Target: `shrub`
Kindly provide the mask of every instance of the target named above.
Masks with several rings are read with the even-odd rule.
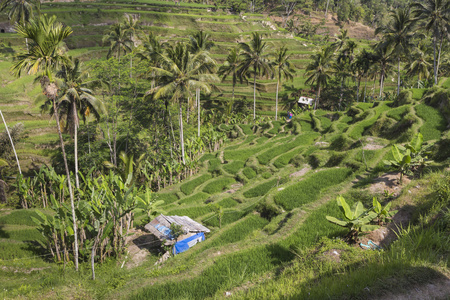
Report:
[[[236,182],[234,178],[228,177],[219,177],[213,181],[209,183],[204,187],[203,192],[210,194],[212,194],[217,193],[222,191],[228,187],[232,184]]]
[[[396,99],[393,104],[395,106],[400,106],[408,104],[412,104],[414,102],[413,98],[413,94],[411,90],[402,90]]]
[[[267,171],[265,173],[264,171],[261,175],[261,177],[264,177],[262,178],[267,179],[271,177],[272,175],[273,174]]]
[[[244,162],[242,161],[237,161],[239,160],[223,165],[223,169],[227,172],[234,175],[241,169],[244,167]]]
[[[340,135],[332,141],[329,148],[335,150],[340,151],[349,150],[353,143],[353,140],[349,138],[347,134],[345,133],[344,133]]]
[[[250,167],[245,167],[243,170],[243,174],[249,179],[253,179],[256,175],[256,173],[254,169]]]
[[[192,194],[196,187],[202,184],[208,180],[212,178],[213,177],[209,174],[204,174],[183,184],[180,186],[180,190],[185,194],[188,195]]]
[[[208,194],[201,192],[200,192],[185,198],[179,201],[179,204],[189,204],[199,202],[201,202],[207,199],[209,196]]]
[[[315,173],[306,179],[286,188],[275,195],[274,199],[277,204],[282,206],[287,210],[291,210],[296,207],[300,207],[301,205],[315,201],[320,194],[321,190],[330,186],[335,185],[343,181],[352,174],[351,170],[344,168],[334,168]]]
[[[277,185],[278,179],[274,179],[274,180],[269,181],[259,185],[253,188],[248,190],[243,193],[244,197],[249,198],[251,198],[265,195],[268,191]]]
[[[292,158],[289,162],[293,164],[295,167],[299,167],[303,165],[306,161],[305,157],[301,154],[298,154]]]

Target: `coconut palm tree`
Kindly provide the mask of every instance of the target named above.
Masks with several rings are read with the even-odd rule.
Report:
[[[184,146],[183,121],[182,114],[182,104],[190,95],[190,90],[199,88],[205,92],[209,93],[212,87],[207,83],[218,79],[216,75],[206,73],[207,69],[206,65],[213,63],[213,60],[204,52],[200,52],[196,54],[190,53],[186,44],[179,43],[174,46],[167,48],[165,53],[158,54],[158,59],[160,67],[152,67],[152,71],[155,71],[158,81],[158,85],[153,89],[147,92],[147,94],[153,94],[154,99],[170,97],[173,102],[178,102],[179,108],[180,141],[181,149],[181,161],[186,165]]]
[[[374,46],[374,66],[378,64],[379,68],[373,68],[380,73],[380,86],[379,97],[382,97],[382,95],[384,87],[384,82],[387,75],[390,71],[391,70],[393,54],[392,56],[392,50],[388,48],[388,45],[382,42],[380,42]]]
[[[222,76],[222,83],[227,77],[228,76],[232,75],[232,102],[234,102],[235,94],[235,87],[237,82],[238,74],[239,67],[241,63],[240,56],[240,51],[238,47],[234,47],[229,50],[229,53],[223,65],[219,67],[218,74],[221,78]]]
[[[336,37],[336,38],[335,42],[331,45],[336,49],[334,50],[338,51],[348,42],[349,38],[348,34],[348,30],[346,29],[341,28],[339,31],[339,33]]]
[[[0,12],[5,10],[9,5],[10,9],[8,13],[8,18],[12,24],[19,24],[23,25],[28,22],[32,17],[34,13],[34,7],[37,11],[40,17],[40,0],[2,0],[0,3]],[[25,38],[26,42],[27,50],[28,52],[28,40],[29,39]]]
[[[19,173],[22,174],[20,165],[17,153],[14,145],[13,140],[9,131],[9,129],[5,120],[4,115],[3,116],[1,109],[0,111],[0,115],[2,119],[5,126],[6,131],[11,143],[12,148],[15,155],[18,167]]]
[[[428,79],[430,75],[430,70],[431,64],[432,63],[428,62],[428,58],[424,50],[426,50],[419,47],[418,47],[411,55],[409,64],[407,68],[408,71],[407,71],[409,75],[413,75],[417,74],[418,78],[417,84],[417,88],[421,87],[420,86],[420,82],[422,78]]]
[[[74,156],[76,187],[79,188],[78,169],[78,138],[77,134],[79,125],[79,115],[80,113],[85,124],[86,120],[86,117],[93,114],[98,121],[100,118],[100,114],[106,114],[106,109],[102,101],[98,99],[93,95],[93,91],[87,88],[88,83],[87,79],[89,75],[85,72],[81,72],[81,64],[79,60],[75,59],[72,66],[63,66],[56,76],[64,80],[60,89],[58,100],[59,100],[58,108],[64,107],[63,111],[65,111],[67,119],[66,127],[74,138]]]
[[[256,118],[256,76],[268,76],[272,74],[269,58],[270,54],[269,52],[270,48],[266,42],[263,42],[263,37],[257,32],[253,32],[251,41],[247,44],[248,43],[241,43],[239,44],[242,50],[241,55],[240,53],[242,63],[239,72],[241,78],[247,78],[250,72],[254,77],[254,97],[253,116],[253,120],[257,119]]]
[[[58,88],[53,81],[52,73],[59,67],[65,65],[70,65],[70,60],[64,52],[62,46],[64,39],[68,37],[72,32],[71,28],[63,25],[56,21],[56,16],[41,15],[39,19],[32,20],[28,23],[24,24],[17,24],[15,29],[19,36],[30,39],[31,40],[29,52],[17,55],[16,59],[11,68],[11,72],[18,77],[25,73],[31,75],[41,73],[41,84],[47,97],[52,99],[56,120],[59,120],[56,104],[56,100]],[[64,147],[64,143],[59,122],[56,121],[66,173],[71,204],[74,235],[74,255],[75,267],[78,272],[78,242],[77,227],[74,203],[74,199],[70,177],[70,173],[67,162],[67,158]]]
[[[189,49],[192,53],[197,54],[200,52],[205,52],[205,54],[209,54],[209,50],[215,45],[213,41],[211,41],[209,34],[201,30],[189,37],[190,40]],[[200,98],[200,90],[198,87],[196,90],[196,102],[198,113],[198,136],[200,136],[200,113],[201,109]],[[215,62],[212,64],[206,64],[205,66],[209,73],[214,73],[215,71],[216,64]]]
[[[320,49],[320,51],[312,55],[311,56],[312,61],[306,68],[305,76],[308,77],[305,83],[311,85],[315,86],[316,92],[316,99],[314,109],[317,109],[320,97],[320,93],[322,88],[327,86],[327,85],[332,73],[332,63],[334,48],[332,47],[328,47]]]
[[[438,61],[436,53],[438,39],[440,36],[440,40],[439,44],[442,45],[443,39],[445,35],[446,28],[449,24],[450,19],[450,2],[447,0],[427,0],[420,2],[415,2],[410,5],[413,10],[414,21],[423,21],[423,23],[419,26],[428,32],[432,30],[433,38],[433,60],[434,80],[434,84],[437,85],[438,81]],[[439,47],[439,55],[440,57],[441,47]]]
[[[139,17],[135,15],[125,14],[125,16],[122,22],[125,32],[128,34],[131,41],[130,45],[131,50],[131,52],[134,47],[136,47],[138,40],[138,36],[141,29],[141,27],[139,23]],[[131,54],[130,59],[130,78],[132,78],[132,66],[133,58]]]
[[[133,41],[131,39],[129,32],[126,27],[123,23],[116,23],[111,26],[110,30],[103,38],[103,42],[109,42],[110,46],[107,56],[108,59],[115,53],[120,64],[120,57],[123,50],[124,54],[132,50]]]
[[[391,20],[387,25],[377,28],[374,34],[383,33],[383,39],[382,43],[384,43],[386,47],[392,49],[392,53],[397,61],[397,73],[398,77],[397,84],[397,95],[399,95],[400,89],[400,63],[403,58],[408,55],[414,46],[413,39],[415,35],[414,28],[414,24],[409,8],[401,8],[391,13]]]
[[[292,81],[295,73],[295,71],[292,67],[289,61],[291,56],[287,54],[287,46],[281,46],[274,54],[274,59],[271,64],[274,71],[275,76],[277,80],[276,97],[276,113],[275,120],[277,120],[278,112],[278,97],[280,82],[283,77],[286,80]]]

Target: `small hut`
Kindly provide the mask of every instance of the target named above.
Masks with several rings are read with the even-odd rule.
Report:
[[[181,253],[187,250],[199,242],[205,240],[205,233],[210,233],[209,229],[188,217],[186,216],[166,216],[161,214],[143,227],[166,245],[174,245],[173,250],[173,254]],[[171,230],[170,228],[172,223],[181,226],[183,233],[176,240],[171,234]]]

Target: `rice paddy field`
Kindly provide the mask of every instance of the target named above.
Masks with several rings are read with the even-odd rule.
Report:
[[[257,98],[257,114],[271,116],[270,120],[260,124],[236,124],[243,134],[230,140],[219,150],[203,154],[199,173],[152,195],[157,199],[165,201],[163,207],[167,215],[186,215],[212,229],[205,241],[159,265],[154,265],[161,255],[154,251],[134,267],[122,267],[130,259],[130,255],[96,266],[97,281],[90,280],[90,262],[82,262],[78,274],[71,265],[60,265],[52,261],[43,240],[30,217],[37,217],[35,210],[0,209],[0,297],[7,299],[222,299],[392,299],[397,295],[405,297],[428,284],[442,287],[442,294],[422,294],[444,300],[449,295],[450,261],[450,187],[449,159],[431,163],[423,178],[410,181],[395,191],[395,197],[385,197],[385,191],[370,188],[380,175],[393,171],[382,162],[391,158],[391,145],[409,141],[419,131],[428,143],[449,139],[445,117],[439,110],[420,101],[424,91],[414,92],[414,103],[396,107],[393,102],[356,103],[346,111],[330,112],[321,110],[301,112],[290,121],[273,119],[274,81],[261,80]],[[269,19],[262,14],[248,15],[245,22],[239,17],[203,4],[183,3],[178,7],[171,1],[136,0],[128,1],[76,3],[47,2],[42,5],[43,12],[55,15],[74,29],[74,34],[67,43],[72,55],[87,61],[104,58],[108,49],[101,46],[101,35],[111,23],[121,18],[125,12],[139,14],[145,30],[150,30],[171,40],[182,38],[200,29],[210,32],[217,45],[210,51],[219,62],[224,62],[228,48],[248,39],[252,31],[263,32],[274,45],[286,44],[293,50],[293,62],[299,71],[293,82],[284,83],[285,89],[306,89],[302,70],[318,45],[316,41],[295,39],[282,29],[273,30],[265,25]],[[39,103],[35,100],[41,91],[29,75],[16,80],[6,72],[11,64],[11,58],[0,57],[1,81],[0,106],[10,127],[19,122],[24,124],[26,138],[17,146],[19,155],[31,169],[32,163],[47,162],[57,149],[54,145],[57,138],[53,120],[39,110]],[[337,195],[343,195],[351,206],[360,201],[369,209],[373,196],[405,213],[408,221],[391,244],[381,251],[367,251],[343,241],[346,230],[327,221],[326,216],[343,217],[335,201]],[[231,98],[231,81],[217,84],[222,91],[210,96],[214,105]],[[10,43],[15,50],[24,45],[12,33],[0,34],[0,43]],[[253,99],[252,86],[240,84],[236,88],[236,98]],[[235,126],[221,126],[220,130],[231,133]],[[217,207],[222,207],[223,214],[218,213]],[[441,151],[438,144],[433,151]],[[138,218],[135,225],[142,225]]]

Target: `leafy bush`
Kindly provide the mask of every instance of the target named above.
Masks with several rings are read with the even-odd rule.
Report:
[[[291,186],[290,186],[276,194],[274,198],[275,202],[283,207],[287,210],[291,210],[296,207],[300,207],[301,205],[315,201],[320,194],[321,190],[330,186],[335,185],[343,181],[353,173],[347,168],[335,168],[318,172],[303,180]]]
[[[243,170],[243,174],[249,179],[254,179],[252,178],[256,177],[256,173],[254,169],[250,167],[245,167]]]
[[[269,181],[259,185],[255,187],[244,192],[243,195],[247,198],[251,198],[265,195],[268,191],[277,185],[278,179],[274,179],[274,180]]]
[[[230,163],[223,165],[223,169],[227,172],[234,175],[241,169],[244,167],[244,162],[242,161],[237,160]]]
[[[206,200],[209,196],[210,195],[202,192],[200,192],[191,196],[184,198],[178,202],[181,204],[187,204],[199,202]]]
[[[204,174],[183,184],[180,186],[180,190],[185,194],[188,195],[192,194],[196,187],[202,184],[208,180],[212,178],[213,177],[209,174]]]
[[[222,191],[226,188],[230,186],[232,184],[236,182],[234,178],[228,177],[220,177],[209,183],[204,187],[203,192],[210,194],[218,193]]]
[[[395,106],[400,106],[408,104],[412,104],[414,102],[413,98],[413,94],[411,90],[402,90],[396,99],[393,104]]]
[[[265,179],[267,179],[271,177],[273,175],[269,172],[265,172],[261,174],[261,178],[262,177]]]

